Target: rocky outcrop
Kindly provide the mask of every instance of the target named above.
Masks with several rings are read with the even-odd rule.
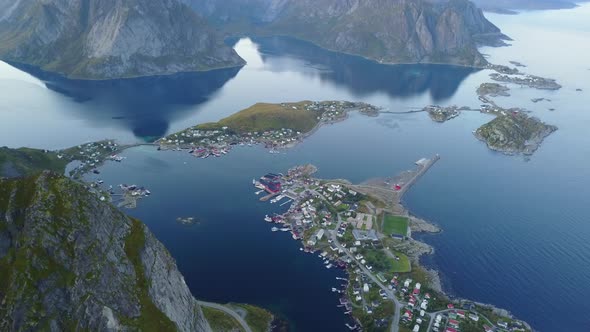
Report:
[[[229,46],[225,45],[220,35],[209,26],[207,22],[177,0],[130,0],[126,1],[108,0],[0,0],[0,9],[5,9],[0,17],[0,58],[4,60],[35,65],[49,71],[61,73],[69,77],[92,79],[104,79],[156,75],[205,70],[243,65],[243,61]]]
[[[546,124],[534,117],[530,117],[523,113],[512,113],[508,114],[500,115],[490,122],[482,126],[475,131],[475,136],[482,141],[484,141],[490,149],[510,155],[518,154],[531,155],[537,150],[545,138],[558,129],[556,126]]]
[[[245,6],[238,6],[239,0],[183,0],[212,21],[228,28],[236,28],[236,33],[286,35],[309,41],[328,49],[363,56],[384,63],[440,63],[466,65],[480,67],[487,63],[477,49],[480,44],[500,45],[506,38],[497,27],[488,21],[477,7],[467,0],[454,0],[435,2],[421,0],[248,0]],[[243,12],[236,12],[235,8],[242,8]]]
[[[172,257],[140,221],[127,217],[109,204],[102,202],[83,186],[64,177],[45,172],[32,177],[0,181],[0,280],[0,331],[60,331],[81,330],[104,331],[124,330],[139,331],[211,331],[198,304],[191,294]]]

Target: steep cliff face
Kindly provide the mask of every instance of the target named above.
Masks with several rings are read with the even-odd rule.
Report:
[[[237,23],[238,33],[248,32],[264,34],[287,35],[310,41],[325,48],[366,57],[382,62],[391,63],[441,63],[480,66],[487,63],[477,49],[478,44],[498,44],[507,37],[501,34],[500,30],[487,20],[480,9],[467,0],[428,1],[422,0],[248,0],[246,8],[256,8],[253,12],[246,11],[251,25],[245,28],[243,15],[234,11],[238,6],[239,0],[215,1],[183,0],[215,23],[230,26]]]
[[[0,0],[0,9],[4,10],[0,18],[0,59],[37,65],[49,71],[59,72],[76,78],[112,78],[169,74],[178,72],[195,71],[243,65],[243,61],[232,49],[223,43],[222,39],[203,19],[177,0],[163,0],[159,1],[143,0],[17,0]]]
[[[47,330],[56,331],[79,330],[105,331],[111,330],[172,331],[211,331],[209,326],[170,255],[141,222],[128,217],[88,192],[85,187],[66,178],[46,172],[33,177],[0,181],[0,331],[26,331]]]

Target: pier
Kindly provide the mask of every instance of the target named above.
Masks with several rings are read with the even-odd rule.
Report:
[[[433,158],[428,160],[425,164],[421,164],[417,162],[419,168],[415,174],[407,181],[397,193],[397,202],[399,203],[404,194],[419,180],[419,178],[425,174],[440,158],[440,155],[436,154]]]
[[[260,201],[265,202],[263,201],[267,201],[276,196],[280,194],[278,193],[271,193],[265,196],[260,198]]]

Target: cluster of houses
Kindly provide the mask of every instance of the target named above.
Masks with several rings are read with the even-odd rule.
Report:
[[[255,144],[262,143],[268,148],[282,148],[291,146],[295,144],[302,133],[288,128],[284,128],[277,130],[272,130],[261,132],[248,132],[240,135],[234,132],[227,127],[223,127],[220,129],[213,129],[209,130],[203,129],[196,129],[199,127],[193,127],[178,133],[173,134],[158,141],[161,148],[167,148],[174,147],[178,148],[191,149],[191,153],[198,157],[209,154],[214,154],[214,150],[227,152],[235,145],[247,145],[251,146]]]
[[[394,277],[391,281],[390,287],[394,290],[400,289],[400,294],[407,299],[407,304],[403,312],[401,319],[402,322],[408,325],[414,324],[412,330],[413,332],[424,331],[427,329],[429,316],[426,315],[431,298],[430,293],[421,294],[422,288],[421,283],[417,282],[413,284],[413,279],[406,279],[400,287],[398,278]]]
[[[106,159],[112,159],[116,161],[120,161],[123,159],[114,154],[119,148],[118,144],[113,141],[103,141],[97,142],[88,143],[57,152],[57,158],[72,161],[77,161],[78,163],[71,171],[71,175],[80,175],[85,173],[96,167]]]

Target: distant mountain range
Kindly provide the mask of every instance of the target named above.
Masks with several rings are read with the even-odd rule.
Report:
[[[157,75],[243,65],[244,61],[228,46],[224,44],[222,38],[204,19],[176,0],[121,0],[0,0],[0,34],[0,59],[36,65],[47,71],[62,73],[69,77],[98,79]]]
[[[556,9],[567,9],[577,7],[576,2],[582,2],[578,1],[575,2],[567,0],[471,0],[477,5],[486,11],[490,11],[502,13],[516,13],[512,10],[533,10]]]
[[[501,45],[503,39],[508,39],[500,30],[485,18],[481,10],[468,0],[427,1],[421,0],[182,0],[215,24],[237,34],[274,35],[287,35],[311,42],[327,49],[361,56],[385,63],[438,63],[474,66],[482,66],[487,63],[477,49],[477,45]]]
[[[327,49],[361,56],[383,63],[441,63],[480,67],[487,63],[477,49],[478,45],[500,45],[506,37],[491,23],[474,4],[466,0],[173,0],[153,1],[149,0],[0,0],[0,59],[34,65],[48,71],[63,73],[69,77],[99,79],[156,75],[239,66],[245,62],[223,41],[223,37],[241,35],[286,35],[310,42]]]

